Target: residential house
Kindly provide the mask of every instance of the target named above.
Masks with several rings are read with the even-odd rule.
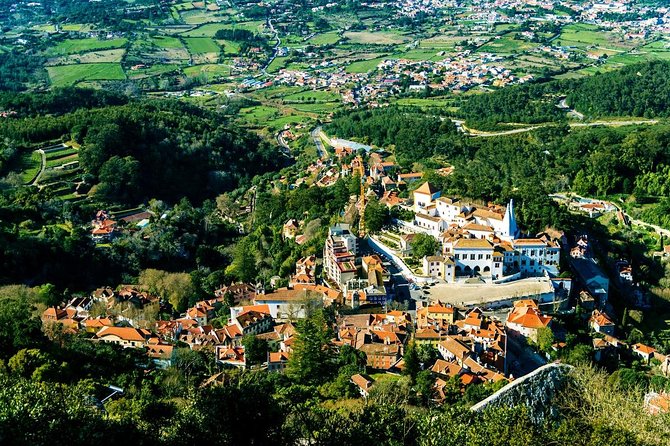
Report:
[[[84,325],[86,331],[90,333],[96,333],[100,331],[104,327],[111,327],[114,325],[112,320],[107,317],[98,317],[96,318],[90,318],[83,321]]]
[[[459,340],[452,336],[447,336],[445,340],[440,342],[437,347],[438,351],[445,360],[451,361],[455,361],[462,366],[466,358],[470,357],[472,354],[470,347],[460,340]]]
[[[95,339],[102,342],[107,342],[116,344],[126,348],[131,347],[135,348],[144,346],[151,334],[148,330],[138,329],[131,327],[122,327],[104,326],[95,334]]]
[[[323,259],[323,266],[325,277],[339,286],[343,286],[347,282],[356,277],[356,270],[355,261],[358,245],[357,237],[352,233],[349,224],[340,223],[330,228],[329,233],[324,248]]]
[[[455,276],[455,262],[450,257],[436,256],[425,256],[422,260],[423,275],[443,280],[448,283],[454,282]]]
[[[55,322],[68,317],[67,310],[56,307],[48,307],[42,314],[41,319],[43,323],[51,322]]]
[[[217,362],[226,366],[238,368],[245,369],[247,364],[246,363],[245,350],[243,346],[233,347],[220,346],[216,346],[215,355]]]
[[[294,239],[299,231],[299,222],[295,219],[289,219],[283,226],[282,235],[284,239]]]
[[[175,350],[173,345],[162,343],[157,338],[153,338],[146,344],[147,354],[148,356],[154,364],[160,368],[166,368],[171,366],[173,362],[176,350]]]
[[[367,362],[367,366],[373,369],[380,370],[389,370],[401,359],[402,353],[401,347],[397,344],[368,343],[370,344],[364,344],[358,349],[366,354]]]
[[[505,325],[513,332],[537,342],[538,331],[543,328],[549,327],[553,317],[543,315],[536,304],[533,300],[521,300],[514,302],[514,308],[510,311]]]
[[[598,310],[593,310],[592,314],[588,322],[589,327],[596,332],[605,334],[610,335],[614,335],[615,328],[615,324],[607,314]]]
[[[351,381],[357,388],[359,392],[363,398],[367,398],[369,396],[369,392],[373,385],[375,381],[370,377],[366,375],[362,374],[356,374],[351,377]]]
[[[254,335],[267,332],[271,330],[274,322],[272,317],[269,312],[264,312],[253,310],[248,310],[236,315],[233,321],[240,329],[243,335]]]
[[[648,364],[653,357],[656,351],[654,348],[640,343],[632,345],[632,352],[644,359]]]
[[[421,328],[430,327],[445,327],[454,324],[458,314],[454,307],[437,302],[438,303],[417,309],[417,327]]]

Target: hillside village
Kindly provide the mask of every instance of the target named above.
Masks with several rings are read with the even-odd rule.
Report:
[[[390,208],[399,208],[411,220],[396,219],[380,231],[366,233],[363,224],[338,223],[329,228],[321,256],[311,255],[298,259],[285,287],[270,284],[235,283],[212,290],[212,298],[199,301],[178,317],[163,318],[174,313],[170,305],[141,286],[123,285],[116,288],[105,287],[45,310],[41,317],[45,327],[59,327],[63,334],[85,336],[93,342],[106,342],[146,351],[147,367],[169,368],[182,348],[209,352],[221,367],[284,372],[291,359],[297,334],[296,324],[322,308],[331,314],[329,347],[336,351],[350,347],[363,355],[366,372],[351,375],[350,382],[365,399],[381,374],[396,376],[403,374],[409,357],[419,352],[426,360],[421,366],[432,374],[435,404],[448,399],[449,392],[466,392],[469,385],[503,385],[560,356],[568,341],[564,327],[554,325],[552,315],[580,311],[579,322],[589,336],[595,361],[605,363],[613,358],[629,357],[659,368],[659,373],[670,374],[670,357],[650,346],[621,339],[608,302],[609,280],[593,257],[592,247],[586,235],[570,240],[559,230],[549,228],[544,233],[528,236],[517,225],[513,200],[504,206],[444,196],[418,173],[394,173],[397,166],[373,150],[367,157],[352,155],[357,144],[333,139],[335,159],[322,166],[344,177],[360,174],[362,196],[353,204],[361,210],[373,199]],[[97,212],[90,234],[94,240],[108,242],[118,227],[105,211]],[[291,218],[282,228],[284,240],[302,244],[302,222]],[[158,216],[140,211],[125,218],[127,224],[147,227]],[[412,253],[416,240],[424,237],[433,240],[434,251],[418,258]],[[618,270],[622,281],[630,281],[632,268],[623,262]],[[410,199],[400,199],[398,193],[411,187]],[[592,215],[593,206],[581,205],[585,214]],[[311,187],[329,187],[319,180]]]

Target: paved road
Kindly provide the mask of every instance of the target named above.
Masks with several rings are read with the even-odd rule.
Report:
[[[516,378],[518,378],[527,374],[546,364],[547,361],[530,347],[517,340],[512,336],[507,337],[508,372]]]
[[[325,148],[321,139],[320,134],[322,129],[320,125],[311,131],[311,136],[315,145],[317,150],[317,154],[321,159],[325,160],[329,157],[328,153]]]
[[[280,131],[276,134],[276,140],[281,149],[283,154],[288,157],[290,158],[291,156],[290,148],[288,144],[283,137],[283,131],[284,130]]]
[[[281,44],[281,40],[278,32],[274,27],[272,23],[272,19],[268,18],[266,23],[270,29],[274,34],[274,38],[275,38],[277,42],[273,48],[273,52],[271,56],[265,65],[261,70],[263,75],[273,76],[267,72],[267,69],[274,60],[276,59],[279,48]]]
[[[580,120],[584,120],[584,114],[581,113],[569,107],[565,98],[559,102],[558,107],[561,109],[567,110],[568,114],[573,116]]]

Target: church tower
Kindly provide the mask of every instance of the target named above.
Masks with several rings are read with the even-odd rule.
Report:
[[[503,229],[501,235],[504,238],[511,240],[515,239],[518,235],[518,229],[515,216],[514,211],[513,199],[511,199],[507,207],[505,215],[503,221]]]

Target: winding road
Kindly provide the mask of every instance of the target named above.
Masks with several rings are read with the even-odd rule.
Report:
[[[464,121],[452,119],[458,130],[467,135],[473,137],[490,137],[503,136],[529,132],[540,128],[549,126],[555,123],[547,123],[534,125],[527,127],[495,132],[479,131],[480,130],[471,129],[466,126]],[[633,125],[646,125],[657,124],[659,120],[643,119],[639,119],[635,120],[631,119],[630,120],[616,121],[595,121],[586,123],[582,122],[572,122],[567,124],[572,128],[586,127],[595,126],[604,126],[615,127]]]
[[[268,18],[266,23],[269,28],[274,34],[274,36],[277,42],[273,48],[273,52],[271,56],[265,65],[261,70],[262,74],[269,76],[274,76],[267,72],[267,69],[270,65],[276,58],[281,44],[281,40],[278,32],[274,27],[272,23],[272,19]]]

